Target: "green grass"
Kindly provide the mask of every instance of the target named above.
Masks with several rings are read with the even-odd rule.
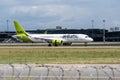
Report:
[[[0,61],[1,65],[3,62],[3,64],[8,63],[33,63],[46,64],[50,63],[48,64],[56,64],[56,63],[60,64],[64,63],[65,64],[85,64],[83,63],[90,64],[107,64],[105,63],[110,64],[120,64],[120,49],[118,48],[110,49],[112,48],[99,48],[101,49],[97,48],[64,48],[66,49],[62,48],[22,48],[24,49],[20,48],[0,48]]]

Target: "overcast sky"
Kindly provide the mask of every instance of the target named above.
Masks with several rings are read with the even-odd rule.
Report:
[[[0,0],[0,31],[6,31],[7,29],[7,21],[5,20],[9,20],[9,30],[14,30],[14,26],[13,22],[14,20],[18,20],[24,27],[26,30],[30,30],[35,29],[33,30],[39,29],[54,28],[57,26],[61,26],[64,28],[80,29],[83,28],[83,29],[92,28],[91,23],[93,22],[90,20],[94,20],[94,28],[103,28],[103,19],[107,20],[106,21],[106,28],[109,29],[110,27],[119,26],[120,26],[120,0]]]

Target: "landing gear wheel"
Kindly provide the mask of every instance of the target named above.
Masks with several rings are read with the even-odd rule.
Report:
[[[50,42],[48,45],[48,46],[52,46]]]
[[[87,46],[88,44],[86,41],[84,45]]]

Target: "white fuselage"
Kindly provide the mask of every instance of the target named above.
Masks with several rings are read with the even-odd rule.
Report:
[[[32,42],[51,42],[51,40],[61,40],[63,42],[69,42],[73,43],[86,42],[90,42],[94,40],[88,36],[84,34],[29,34],[29,38],[30,38]]]

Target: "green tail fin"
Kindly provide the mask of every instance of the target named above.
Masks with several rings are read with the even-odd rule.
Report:
[[[45,30],[44,34],[48,34],[47,30],[46,32]]]
[[[18,24],[20,23],[16,21],[14,21],[14,24],[16,31],[17,36],[19,34],[23,34],[27,35],[27,32],[23,29],[22,25]]]

